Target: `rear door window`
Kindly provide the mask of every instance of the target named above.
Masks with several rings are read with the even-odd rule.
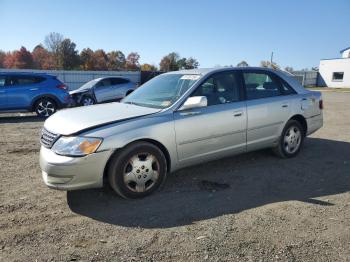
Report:
[[[129,82],[129,80],[121,78],[113,78],[111,79],[112,85],[125,84]]]
[[[277,80],[270,76],[270,74],[263,72],[243,72],[243,78],[245,83],[245,87],[247,98],[248,100],[264,98],[279,96],[281,95],[280,83]]]
[[[41,82],[45,80],[45,78],[37,76],[10,76],[9,79],[9,85],[14,86],[21,85],[25,85],[36,84]]]

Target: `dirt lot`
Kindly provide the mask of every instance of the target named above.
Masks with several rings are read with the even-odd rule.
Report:
[[[179,171],[169,176],[163,190],[143,200],[127,201],[116,196],[110,189],[63,192],[48,189],[43,183],[38,163],[39,146],[38,137],[42,122],[31,115],[16,117],[0,115],[0,261],[76,261],[161,261],[350,261],[350,93],[324,92],[325,124],[323,128],[306,140],[302,152],[294,159],[282,160],[275,157],[267,150],[229,158]]]

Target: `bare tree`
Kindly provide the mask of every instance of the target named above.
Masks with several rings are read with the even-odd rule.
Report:
[[[54,32],[50,32],[45,38],[45,45],[48,51],[52,53],[54,58],[56,68],[58,67],[59,63],[59,50],[62,43],[64,39],[63,35],[59,33]]]

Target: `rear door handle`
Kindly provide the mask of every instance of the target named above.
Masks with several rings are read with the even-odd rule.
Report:
[[[241,111],[237,111],[239,112],[234,112],[234,117],[239,117],[243,115],[243,112]]]
[[[0,90],[0,93],[5,93],[5,91],[4,90]]]
[[[287,108],[288,106],[288,104],[283,104],[282,106],[283,108]]]
[[[30,91],[34,91],[38,90],[38,88],[31,88]]]

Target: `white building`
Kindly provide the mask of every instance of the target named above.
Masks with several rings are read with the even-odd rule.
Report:
[[[320,86],[334,87],[337,88],[350,87],[350,47],[347,48],[340,51],[341,55],[341,58],[329,59],[324,59],[320,60],[319,71],[319,80],[318,82]]]

